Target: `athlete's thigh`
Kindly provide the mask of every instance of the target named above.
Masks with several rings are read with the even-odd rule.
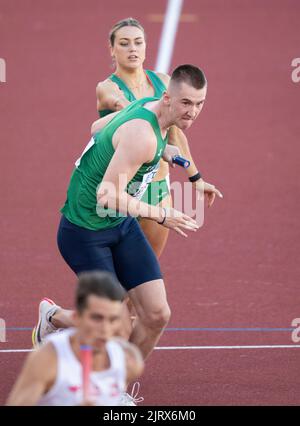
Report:
[[[138,286],[130,290],[128,294],[137,312],[137,315],[142,318],[146,316],[160,314],[164,312],[169,309],[168,305],[166,292],[164,282],[161,278],[160,280],[153,280]]]
[[[149,281],[158,280],[162,278],[160,267],[157,258],[145,236],[137,220],[133,218],[130,220],[123,224],[121,237],[119,243],[112,248],[113,261],[117,276],[122,285],[126,288],[127,291],[139,285]]]
[[[115,274],[113,259],[110,246],[114,239],[113,230],[108,232],[91,231],[77,226],[69,222],[66,218],[62,217],[57,238],[58,246],[61,253],[66,262],[73,271],[77,274],[84,271],[103,270],[111,272]]]

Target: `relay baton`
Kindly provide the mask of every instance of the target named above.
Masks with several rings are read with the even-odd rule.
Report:
[[[182,167],[187,168],[190,166],[190,161],[189,161],[186,159],[180,156],[177,155],[172,157],[172,162]]]
[[[82,380],[83,396],[83,400],[85,401],[89,399],[90,395],[90,377],[92,361],[92,351],[91,346],[87,345],[81,345],[80,348],[80,354],[82,369]]]

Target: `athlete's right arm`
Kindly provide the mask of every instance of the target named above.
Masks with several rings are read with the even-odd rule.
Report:
[[[97,202],[102,206],[135,217],[139,216],[160,222],[164,221],[164,226],[174,230],[183,236],[187,237],[181,228],[192,231],[196,231],[198,227],[195,220],[184,214],[174,209],[164,209],[159,206],[152,206],[133,197],[126,192],[126,188],[129,183],[143,164],[151,162],[155,156],[157,144],[156,137],[149,123],[139,119],[135,119],[128,122],[120,127],[114,134],[113,141],[115,152],[104,175],[97,192]]]
[[[29,354],[25,362],[21,372],[6,402],[6,405],[11,406],[29,406],[36,405],[42,395],[48,391],[55,381],[56,373],[56,353],[53,345],[49,343],[41,348]]]
[[[131,103],[126,99],[122,90],[120,90],[116,83],[112,82],[112,81],[108,79],[102,82],[99,82],[96,88],[97,108],[98,112],[99,111],[107,109],[114,111],[119,111]]]
[[[149,123],[144,120],[138,119],[134,119],[119,127],[113,137],[113,143],[115,151],[100,185],[98,189],[97,196],[98,203],[104,207],[119,211],[124,214],[129,214],[136,217],[138,216],[147,217],[151,219],[158,220],[162,219],[162,208],[155,206],[151,206],[151,212],[149,205],[129,195],[126,191],[127,185],[135,175],[140,167],[145,163],[151,162],[155,155],[157,143],[154,133]]]

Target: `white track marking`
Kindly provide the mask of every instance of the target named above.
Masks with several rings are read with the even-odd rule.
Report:
[[[255,345],[233,346],[173,346],[159,347],[155,347],[155,350],[211,350],[246,349],[288,349],[295,348],[300,349],[300,344],[298,345]],[[32,352],[34,349],[7,349],[3,350],[0,350],[0,353],[21,353]]]
[[[163,26],[160,42],[155,70],[164,73],[168,73],[172,56],[177,30],[182,8],[183,4],[183,0],[169,0],[168,3],[166,14]]]
[[[157,347],[154,349],[159,350],[187,350],[185,349],[194,350],[213,350],[234,349],[278,349],[299,348],[300,350],[300,344],[298,345],[256,345],[234,346],[179,346],[161,347]]]
[[[5,350],[0,350],[0,353],[20,353],[31,352],[34,350],[32,349],[7,349]]]

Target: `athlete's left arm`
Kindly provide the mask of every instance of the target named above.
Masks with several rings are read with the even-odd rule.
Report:
[[[98,132],[115,117],[119,112],[120,111],[117,111],[106,116],[98,119],[92,123],[91,128],[91,135],[93,136]]]
[[[199,169],[197,168],[190,152],[189,145],[187,139],[181,129],[177,128],[176,126],[172,126],[169,131],[169,144],[178,147],[183,157],[190,161],[190,166],[185,169],[189,177],[193,176],[197,174]],[[198,181],[193,182],[193,185],[197,191],[204,193],[207,199],[207,204],[209,208],[214,202],[215,197],[223,198],[223,195],[221,193],[214,185],[204,181],[201,177]]]
[[[190,151],[189,144],[188,140],[182,130],[176,127],[177,126],[172,126],[169,130],[169,136],[168,143],[175,146],[179,148],[182,157],[190,161],[190,166],[187,168],[185,170],[189,178],[190,177],[195,176],[199,170],[195,163],[195,162]],[[207,198],[208,208],[212,205],[214,201],[216,196],[223,198],[223,196],[219,190],[213,185],[205,182],[202,178],[193,183],[195,189],[205,194]],[[170,80],[170,76],[162,73],[157,73],[158,77],[163,81],[167,88]]]

